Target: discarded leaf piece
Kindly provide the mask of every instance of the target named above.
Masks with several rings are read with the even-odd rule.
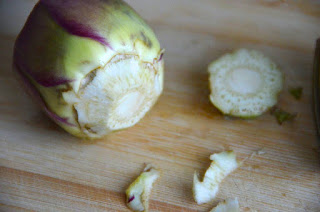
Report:
[[[260,115],[276,104],[278,96],[283,86],[283,76],[276,65],[268,58],[261,53],[252,50],[241,49],[233,53],[225,55],[210,64],[208,70],[210,75],[209,79],[211,92],[210,99],[214,106],[218,108],[224,115],[227,115],[244,118],[254,118]]]
[[[239,212],[240,210],[239,203],[237,198],[229,198],[231,199],[224,200],[224,201],[219,203],[216,207],[211,210],[210,212]]]
[[[207,203],[215,198],[217,193],[219,189],[219,185],[225,177],[235,170],[235,169],[239,167],[240,163],[236,159],[236,154],[232,151],[227,151],[219,153],[210,155],[210,160],[213,160],[210,166],[207,170],[204,176],[203,181],[200,181],[199,176],[197,172],[194,173],[193,188],[193,194],[195,201],[199,204]]]
[[[300,100],[302,96],[303,92],[303,88],[302,87],[299,87],[295,88],[291,88],[289,91],[290,93],[295,99]]]
[[[133,211],[142,212],[142,211],[146,212],[148,211],[149,203],[149,199],[151,191],[153,184],[158,178],[160,174],[159,171],[150,165],[147,165],[144,170],[140,175],[129,187],[126,191],[127,202],[127,206]]]
[[[289,113],[277,107],[272,110],[271,109],[271,114],[275,116],[277,120],[277,121],[281,126],[284,122],[288,121],[291,121],[295,119],[297,115],[296,113]]]

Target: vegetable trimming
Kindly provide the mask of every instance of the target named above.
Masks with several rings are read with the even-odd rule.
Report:
[[[240,49],[231,54],[228,54],[223,56],[209,65],[208,70],[210,75],[209,79],[211,92],[210,97],[211,102],[224,114],[227,115],[244,118],[253,118],[260,115],[270,108],[274,106],[277,102],[278,95],[282,89],[283,85],[283,76],[276,65],[268,58],[259,52],[252,50]]]

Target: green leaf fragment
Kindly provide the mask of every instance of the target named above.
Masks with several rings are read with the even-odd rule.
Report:
[[[301,99],[303,92],[303,88],[301,87],[295,87],[297,88],[293,88],[289,89],[290,94],[296,99],[299,100]]]
[[[271,109],[271,114],[276,117],[277,122],[281,125],[285,122],[290,121],[292,121],[296,118],[297,114],[295,113],[290,113],[285,111],[277,107],[272,110]]]

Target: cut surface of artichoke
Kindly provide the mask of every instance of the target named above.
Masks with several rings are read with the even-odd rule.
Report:
[[[239,163],[236,159],[236,154],[232,151],[227,151],[219,153],[210,155],[210,160],[212,160],[211,166],[207,169],[202,182],[199,178],[199,174],[196,172],[194,173],[193,186],[193,194],[195,201],[199,204],[207,203],[215,198],[217,193],[219,189],[219,186],[223,179],[232,172],[239,167]]]
[[[271,60],[260,53],[252,50],[240,49],[234,53],[223,56],[209,65],[208,69],[210,76],[209,80],[211,92],[210,97],[211,102],[224,114],[244,118],[253,118],[258,116],[276,104],[278,95],[282,89],[283,83],[283,78],[282,74]]]
[[[219,203],[216,207],[211,210],[210,212],[240,212],[240,210],[239,203],[237,198],[232,198],[228,199]]]
[[[77,121],[84,133],[91,137],[95,136],[100,137],[111,131],[118,130],[132,126],[138,122],[151,108],[161,93],[162,89],[162,77],[153,66],[152,64],[146,63],[140,60],[138,56],[134,55],[117,55],[105,66],[94,70],[87,75],[81,82],[80,87],[77,93],[74,90],[63,93],[64,100],[69,104],[73,104],[78,117]]]
[[[158,179],[160,175],[159,171],[150,165],[147,165],[144,170],[140,175],[129,187],[126,191],[127,200],[127,204],[130,209],[134,211],[143,211],[147,212],[149,207],[149,200],[152,187],[154,182]]]

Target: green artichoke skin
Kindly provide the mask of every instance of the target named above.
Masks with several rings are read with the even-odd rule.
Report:
[[[138,69],[142,67],[148,67],[139,72],[140,78],[146,76],[147,80],[138,78],[133,80],[145,89],[156,87],[148,84],[157,84],[157,89],[147,97],[151,107],[162,92],[163,76],[163,66],[162,51],[159,43],[152,30],[133,9],[124,2],[119,0],[41,0],[34,8],[16,41],[14,49],[14,66],[17,73],[23,76],[24,82],[41,98],[41,105],[50,117],[65,130],[78,137],[95,138],[101,137],[116,129],[128,127],[128,124],[113,128],[109,126],[100,127],[107,124],[98,119],[100,126],[94,126],[102,132],[97,133],[92,130],[88,130],[84,123],[79,123],[79,112],[76,107],[79,101],[83,101],[81,96],[76,102],[69,99],[71,92],[73,96],[79,96],[89,79],[91,80],[93,71],[108,72],[108,67],[112,70],[119,66],[126,69],[122,76],[117,76],[125,81],[132,76],[132,69]],[[111,90],[106,90],[106,98],[113,99]],[[109,64],[122,60],[131,62],[120,62],[118,66],[113,67]],[[87,120],[89,116],[85,119],[92,125],[98,125],[93,121]],[[130,85],[127,89],[127,93],[131,91],[134,86]],[[152,70],[153,74],[149,76],[148,70]],[[91,101],[86,98],[87,104]],[[109,106],[113,104],[110,99]],[[131,69],[130,64],[135,64]],[[105,89],[104,84],[100,89]]]

